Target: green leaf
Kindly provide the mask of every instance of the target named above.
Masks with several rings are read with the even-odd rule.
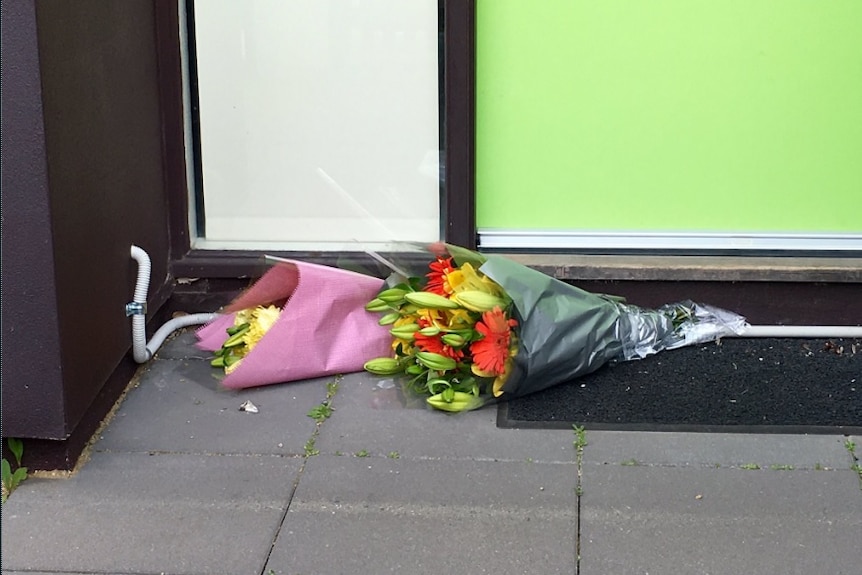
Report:
[[[23,467],[19,467],[12,475],[12,484],[16,486],[21,482],[27,478],[27,468]]]
[[[412,277],[408,279],[409,284],[409,288],[413,291],[421,291],[423,287],[424,278]]]
[[[18,466],[20,466],[23,453],[23,443],[20,439],[14,438],[8,438],[8,445],[10,449],[15,457]]]
[[[11,467],[7,459],[2,459],[2,473],[0,473],[2,476],[2,482],[8,486],[11,481],[12,477]]]
[[[307,416],[313,419],[319,423],[323,422],[332,415],[333,409],[328,401],[312,408],[308,413]]]
[[[451,384],[448,380],[441,378],[434,378],[428,380],[426,385],[427,389],[430,394],[435,395],[447,389],[451,389]]]

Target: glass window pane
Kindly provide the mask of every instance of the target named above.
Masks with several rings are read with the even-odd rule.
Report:
[[[440,238],[438,0],[259,0],[243,2],[232,0],[208,0],[193,3],[204,232],[194,247],[225,248],[341,250],[355,242],[371,243],[401,240],[432,241]]]

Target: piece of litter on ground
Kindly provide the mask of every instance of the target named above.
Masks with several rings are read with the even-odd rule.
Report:
[[[243,402],[239,408],[240,411],[251,413],[258,413],[259,409],[251,401],[247,400]]]
[[[377,388],[385,390],[394,388],[395,384],[394,380],[390,379],[386,379],[379,381],[376,385]]]
[[[703,498],[703,495],[701,494],[697,494],[695,497],[696,500],[699,500]]]

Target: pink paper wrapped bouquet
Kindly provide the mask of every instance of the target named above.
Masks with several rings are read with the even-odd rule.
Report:
[[[213,366],[224,367],[226,374],[222,384],[227,388],[238,389],[360,371],[367,360],[388,352],[392,343],[388,328],[379,325],[376,315],[365,310],[365,304],[377,294],[383,285],[382,279],[336,268],[291,260],[278,260],[265,274],[226,308],[222,316],[197,330],[198,347],[216,353]]]

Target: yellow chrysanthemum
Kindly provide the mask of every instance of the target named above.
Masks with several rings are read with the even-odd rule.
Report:
[[[224,368],[225,374],[229,375],[231,373],[238,368],[241,363],[242,363],[242,359],[241,359],[229,365],[225,365]],[[242,355],[245,355],[245,352],[243,352]]]
[[[250,323],[250,328],[243,337],[243,341],[247,350],[250,351],[276,322],[281,312],[279,308],[273,305],[265,307],[259,306],[252,310]]]
[[[250,327],[242,337],[243,345],[233,347],[232,355],[242,358],[246,356],[257,344],[266,333],[276,322],[281,312],[278,307],[271,305],[266,307],[260,306],[250,309],[242,310],[236,313],[234,325],[237,326],[248,323]],[[225,365],[225,373],[229,374],[239,367],[241,359],[229,365]]]
[[[250,308],[239,311],[235,315],[234,322],[234,326],[239,326],[245,323],[250,323],[253,319],[254,308]]]

